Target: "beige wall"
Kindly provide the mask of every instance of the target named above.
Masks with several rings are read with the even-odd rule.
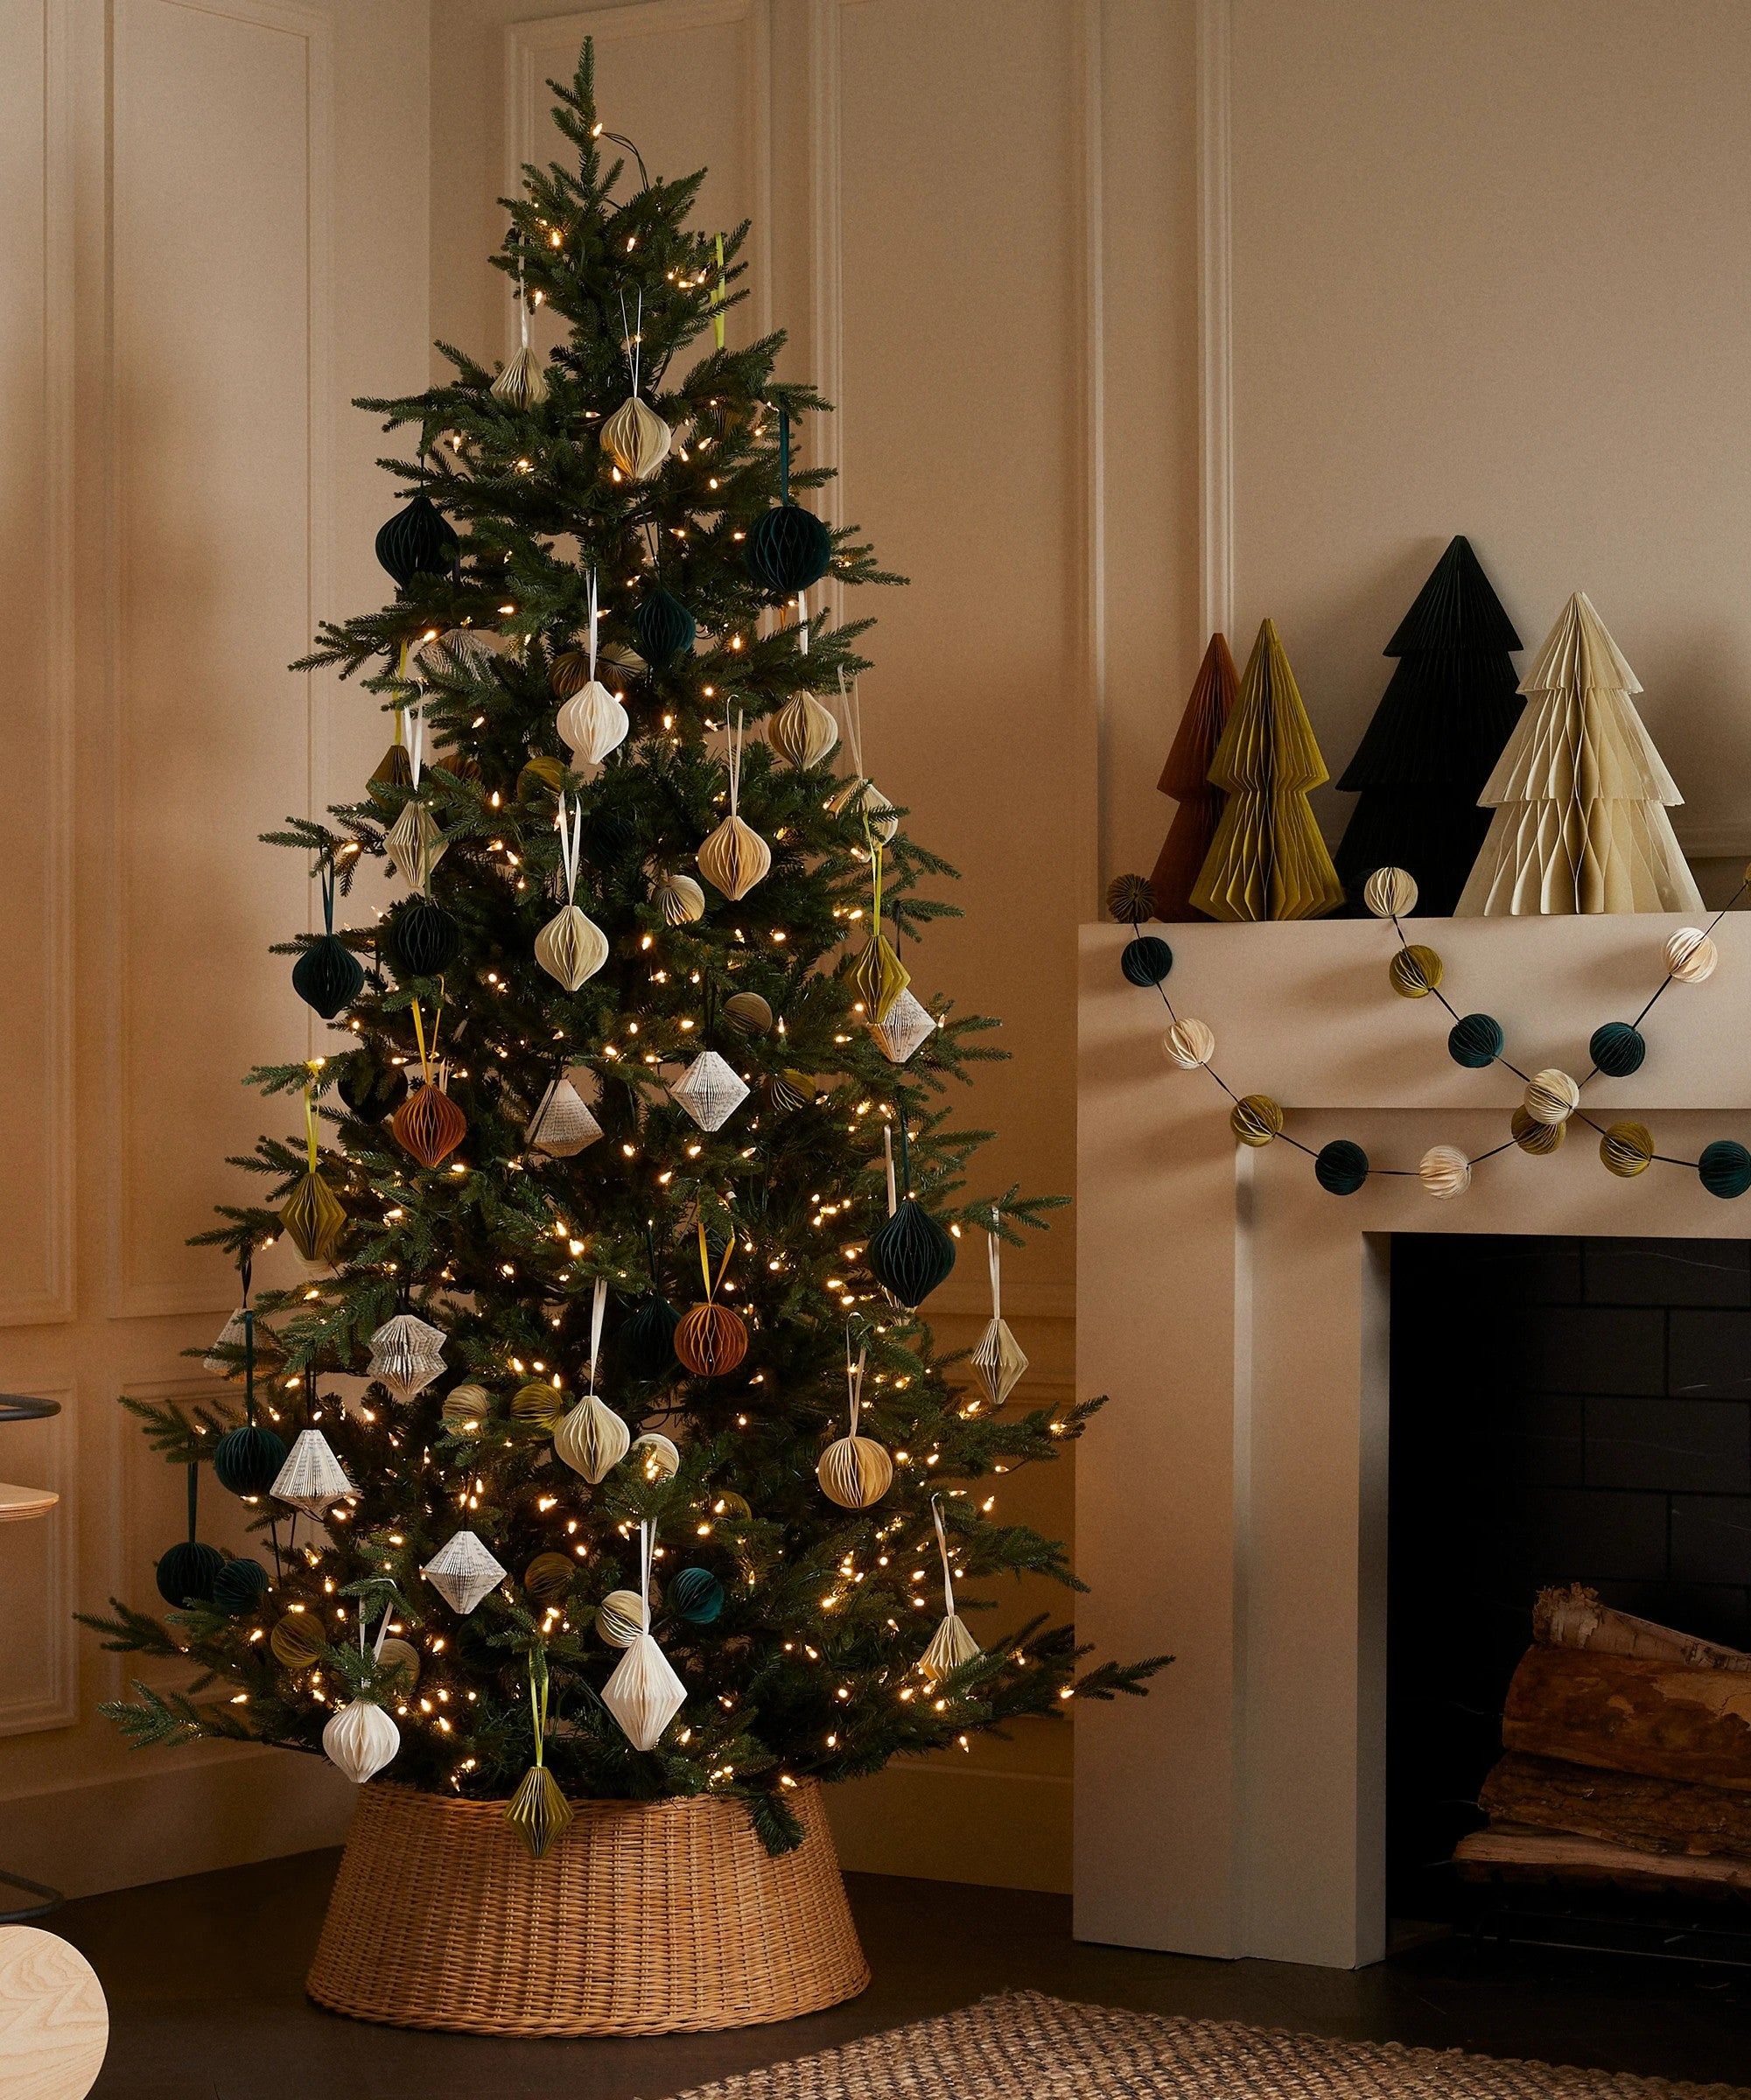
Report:
[[[306,1052],[307,1017],[268,943],[307,921],[303,869],[255,844],[259,830],[347,793],[378,755],[382,732],[354,693],[286,672],[321,616],[379,591],[370,540],[385,510],[375,427],[346,405],[352,393],[418,384],[424,368],[427,249],[426,18],[423,0],[0,0],[0,285],[10,411],[0,422],[0,521],[9,588],[8,750],[0,789],[10,848],[0,1046],[0,1386],[61,1399],[54,1424],[0,1431],[0,1477],[53,1484],[66,1498],[53,1519],[0,1532],[0,1862],[83,1891],[327,1841],[349,1802],[312,1760],[206,1748],[132,1756],[92,1710],[123,1690],[124,1670],[69,1619],[118,1593],[150,1600],[154,1558],[181,1533],[180,1484],[123,1421],[115,1396],[199,1390],[207,1376],[180,1352],[211,1340],[235,1298],[225,1261],[184,1243],[238,1180],[221,1163],[262,1127],[241,1075],[254,1062]],[[234,1510],[210,1488],[203,1531],[241,1545]]]

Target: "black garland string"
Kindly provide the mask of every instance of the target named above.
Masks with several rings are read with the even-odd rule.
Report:
[[[1109,888],[1109,903],[1116,916],[1130,925],[1132,936],[1126,951],[1142,942],[1141,928],[1152,914],[1153,900],[1145,878],[1120,877]],[[1397,910],[1374,914],[1389,920],[1413,978],[1421,980],[1456,1026],[1469,1017],[1460,1014],[1438,982],[1429,977],[1415,960]],[[1703,1185],[1712,1194],[1731,1197],[1744,1194],[1751,1183],[1751,1158],[1743,1168],[1747,1178],[1738,1186],[1712,1187],[1705,1173],[1705,1161],[1711,1148],[1705,1148],[1705,1159],[1690,1160],[1651,1152],[1648,1162],[1681,1166],[1703,1177]],[[1172,1024],[1178,1026],[1180,1018],[1164,983],[1173,963],[1169,949],[1166,967],[1159,976],[1151,972],[1140,980],[1126,972],[1128,982],[1148,984],[1159,993]],[[1726,904],[1715,912],[1701,932],[1709,940],[1723,918],[1751,891],[1751,866],[1747,866],[1745,879]],[[1641,1025],[1677,977],[1677,970],[1669,966],[1663,977],[1628,1026],[1639,1033]],[[1362,1181],[1377,1176],[1422,1180],[1421,1170],[1376,1166],[1358,1146],[1354,1149],[1367,1161]],[[1467,1172],[1505,1152],[1523,1149],[1512,1135],[1506,1141],[1474,1156],[1467,1156]],[[1480,1065],[1467,1068],[1485,1070],[1499,1063],[1530,1087],[1533,1078],[1505,1055],[1505,1046]],[[1238,1095],[1208,1060],[1199,1065],[1241,1112],[1250,1097]],[[1284,1130],[1277,1130],[1271,1137],[1318,1163],[1323,1154]],[[1578,1119],[1604,1140],[1609,1131],[1578,1104],[1554,1129]],[[1601,1073],[1596,1059],[1576,1085],[1578,1092]],[[1363,1182],[1358,1181],[1352,1188],[1327,1192],[1342,1195],[1357,1193]],[[1265,1096],[1276,1109],[1282,1112],[1273,1096]],[[1593,1040],[1600,1032],[1596,1029],[1589,1040],[1589,1055]],[[1737,1172],[1726,1178],[1729,1183],[1739,1180]],[[1229,1118],[1240,1135],[1235,1116]],[[1745,1150],[1733,1144],[1735,1153]]]

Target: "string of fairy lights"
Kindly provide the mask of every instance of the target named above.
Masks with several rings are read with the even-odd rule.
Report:
[[[1451,1143],[1431,1145],[1415,1167],[1376,1165],[1354,1139],[1336,1138],[1316,1149],[1287,1131],[1284,1107],[1270,1094],[1237,1092],[1215,1068],[1216,1038],[1206,1022],[1179,1012],[1165,984],[1174,961],[1167,942],[1142,929],[1153,914],[1154,898],[1145,878],[1121,875],[1108,887],[1108,909],[1132,930],[1120,959],[1127,982],[1158,993],[1169,1019],[1161,1046],[1176,1069],[1204,1071],[1230,1101],[1229,1126],[1237,1142],[1257,1149],[1278,1141],[1311,1159],[1319,1186],[1334,1196],[1354,1195],[1372,1178],[1415,1179],[1437,1200],[1464,1194],[1477,1167],[1512,1151],[1545,1157],[1561,1148],[1572,1122],[1583,1123],[1599,1137],[1601,1164],[1618,1178],[1631,1179],[1656,1163],[1695,1172],[1707,1193],[1726,1200],[1751,1192],[1751,1152],[1734,1139],[1716,1139],[1693,1160],[1660,1152],[1646,1124],[1628,1119],[1602,1124],[1582,1107],[1582,1090],[1596,1077],[1626,1078],[1639,1070],[1648,1052],[1642,1025],[1672,984],[1697,985],[1712,976],[1719,959],[1712,936],[1722,918],[1751,891],[1751,866],[1733,897],[1701,928],[1679,928],[1663,944],[1664,976],[1631,1021],[1607,1020],[1594,1030],[1588,1041],[1589,1067],[1579,1080],[1555,1066],[1528,1073],[1509,1057],[1503,1029],[1488,1012],[1461,1012],[1444,990],[1445,966],[1436,949],[1409,940],[1402,921],[1416,908],[1416,881],[1403,869],[1383,866],[1369,878],[1362,896],[1369,913],[1391,928],[1398,945],[1388,965],[1391,989],[1402,998],[1432,998],[1451,1020],[1446,1044],[1454,1063],[1478,1071],[1499,1065],[1522,1081],[1526,1092],[1512,1116],[1509,1138],[1474,1156]]]

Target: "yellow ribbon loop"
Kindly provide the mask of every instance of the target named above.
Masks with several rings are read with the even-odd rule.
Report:
[[[319,1129],[313,1082],[306,1081],[304,1089],[304,1102],[306,1122],[306,1130],[309,1171],[312,1175],[319,1171]]]

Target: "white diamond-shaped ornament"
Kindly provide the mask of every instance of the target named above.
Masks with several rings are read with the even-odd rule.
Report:
[[[902,990],[881,1021],[871,1024],[870,1033],[886,1058],[897,1064],[904,1064],[939,1024],[909,990]]]
[[[505,1579],[507,1572],[470,1530],[458,1531],[421,1572],[459,1614],[468,1616],[488,1593]]]
[[[669,1088],[671,1096],[703,1130],[714,1133],[748,1095],[748,1087],[729,1064],[716,1052],[705,1049]]]
[[[274,1498],[319,1518],[333,1503],[355,1496],[357,1492],[320,1430],[307,1428],[299,1433],[270,1491]]]
[[[655,1748],[686,1699],[685,1688],[652,1634],[643,1631],[627,1649],[602,1691],[603,1702],[635,1749],[646,1753]]]

